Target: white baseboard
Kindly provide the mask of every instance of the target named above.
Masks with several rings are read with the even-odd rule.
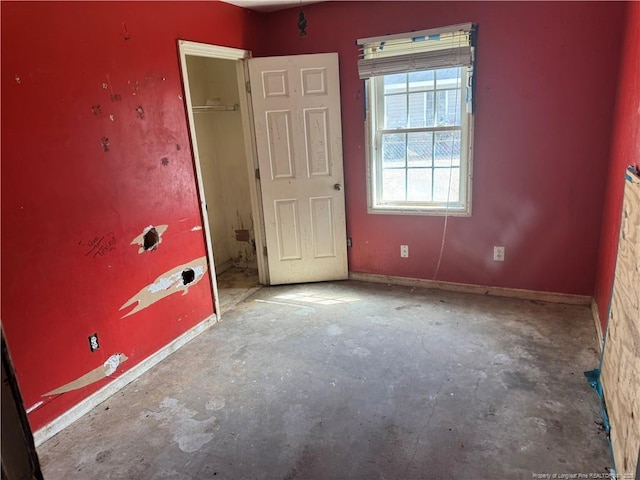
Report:
[[[594,297],[591,302],[591,309],[593,317],[598,338],[598,342],[599,352],[602,353],[604,340],[603,339],[603,334],[601,322],[600,320],[598,306]]]
[[[103,402],[177,350],[216,323],[216,316],[212,315],[166,345],[105,386],[88,397],[34,433],[34,439],[36,448],[86,414],[99,404]]]
[[[580,305],[589,305],[591,302],[591,297],[581,295],[536,291],[512,288],[486,286],[438,281],[423,279],[365,273],[349,272],[349,279],[355,280],[406,286],[435,289],[458,292],[495,296],[534,300],[556,303]]]

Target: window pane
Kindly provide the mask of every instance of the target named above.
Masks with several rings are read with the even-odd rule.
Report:
[[[434,126],[434,116],[435,112],[434,107],[434,92],[421,92],[417,93],[409,93],[409,127],[429,127]]]
[[[451,68],[440,69],[436,70],[436,77],[437,83],[438,88],[446,88],[445,86],[446,84],[453,85],[460,85],[461,80],[461,67],[455,67]]]
[[[432,162],[433,140],[433,132],[416,132],[408,134],[408,143],[407,154],[408,166],[413,167],[424,167],[431,166]]]
[[[384,134],[382,138],[382,152],[383,168],[396,167],[405,167],[406,147],[406,134],[403,133],[399,134]]]
[[[434,145],[434,162],[436,166],[460,166],[461,135],[460,131],[440,131],[435,132]]]
[[[382,176],[382,198],[384,202],[397,201],[403,201],[406,199],[405,182],[406,169],[384,169]]]
[[[438,90],[436,93],[436,117],[437,125],[448,126],[460,126],[461,100],[461,90]]]
[[[407,198],[408,201],[432,201],[432,194],[431,190],[432,186],[432,175],[433,170],[430,168],[412,168],[408,170],[408,177],[407,181],[408,185]]]
[[[406,94],[402,94],[398,95],[393,95],[385,96],[385,103],[384,110],[385,108],[384,122],[385,128],[395,128],[399,127],[403,128],[407,126],[407,98]]]
[[[412,72],[408,74],[409,87],[409,91],[433,90],[434,86],[434,71],[420,71],[416,72]]]
[[[406,92],[407,73],[402,73],[398,74],[384,75],[384,94],[397,93],[401,93]]]
[[[460,168],[436,168],[434,171],[434,201],[445,202],[458,202],[460,198]]]

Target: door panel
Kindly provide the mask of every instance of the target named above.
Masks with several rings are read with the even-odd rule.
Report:
[[[338,66],[338,54],[325,54],[256,58],[249,60],[249,67],[258,157],[261,179],[270,284],[278,284],[345,279],[348,273],[346,247],[345,205],[343,188],[342,139]]]

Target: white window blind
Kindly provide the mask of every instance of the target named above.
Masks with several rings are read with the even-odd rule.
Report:
[[[468,23],[441,28],[408,33],[360,39],[357,42],[360,47],[360,57],[358,64],[359,78],[364,79],[376,76],[457,66],[473,67],[474,51],[473,39],[475,31],[475,24]]]

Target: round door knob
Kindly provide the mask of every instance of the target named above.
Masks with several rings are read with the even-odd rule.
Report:
[[[340,191],[342,187],[341,184],[337,183],[335,184],[334,185],[334,190]]]

